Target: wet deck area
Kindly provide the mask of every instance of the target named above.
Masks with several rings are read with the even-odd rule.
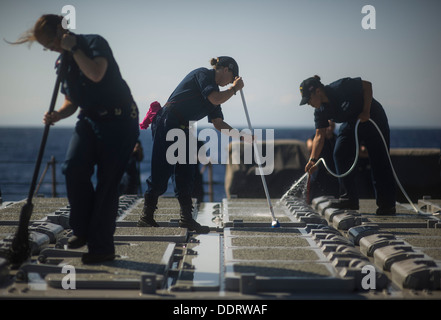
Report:
[[[95,265],[82,265],[81,256],[88,248],[69,250],[66,246],[67,240],[72,234],[69,228],[69,206],[66,198],[35,198],[30,227],[31,258],[16,269],[11,268],[5,259],[0,258],[0,299],[178,299],[192,300],[213,299],[217,300],[238,299],[244,300],[305,299],[441,299],[441,200],[423,199],[418,201],[417,206],[425,215],[415,213],[409,205],[398,203],[396,216],[375,216],[375,200],[361,200],[359,211],[348,211],[329,208],[330,197],[315,198],[309,206],[301,199],[289,197],[281,203],[274,203],[274,212],[281,228],[271,228],[271,219],[266,199],[225,199],[221,202],[195,204],[194,217],[202,224],[210,226],[210,234],[199,235],[179,227],[179,206],[175,198],[160,198],[155,218],[160,228],[139,228],[136,223],[142,211],[144,199],[136,196],[121,196],[115,236],[117,260]],[[0,209],[0,250],[4,252],[8,249],[18,224],[20,211],[25,202],[3,203]],[[72,270],[75,276],[72,283]]]

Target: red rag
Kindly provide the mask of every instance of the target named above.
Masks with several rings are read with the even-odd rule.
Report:
[[[150,104],[150,107],[143,121],[139,124],[141,129],[147,129],[152,122],[157,113],[161,108],[161,106],[159,102],[155,101]]]

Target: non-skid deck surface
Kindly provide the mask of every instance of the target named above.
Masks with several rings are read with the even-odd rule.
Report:
[[[160,228],[143,228],[135,226],[144,207],[144,199],[134,196],[122,196],[120,202],[115,239],[117,259],[98,265],[83,265],[81,257],[88,247],[70,251],[66,247],[67,239],[72,235],[68,225],[69,207],[66,199],[35,199],[30,225],[33,253],[31,259],[15,270],[10,270],[6,260],[0,258],[0,294],[2,298],[77,298],[224,299],[298,298],[309,297],[355,299],[441,299],[441,224],[437,212],[440,201],[425,199],[418,203],[422,210],[428,210],[427,215],[418,215],[407,205],[397,205],[397,214],[393,216],[375,216],[375,200],[362,200],[358,211],[336,211],[328,208],[329,197],[321,197],[308,204],[302,199],[291,197],[282,202],[273,199],[273,211],[281,227],[271,228],[271,212],[266,199],[225,199],[219,203],[194,204],[194,217],[212,230],[208,235],[198,235],[178,227],[179,205],[175,198],[160,198],[155,216]],[[1,206],[0,211],[0,251],[7,249],[16,231],[21,209],[25,201]],[[63,290],[63,280],[66,275],[62,270],[65,265],[75,268],[77,285],[75,292]],[[377,288],[369,287],[373,280]]]

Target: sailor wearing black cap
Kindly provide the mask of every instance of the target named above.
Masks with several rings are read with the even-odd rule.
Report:
[[[354,132],[357,121],[359,118],[358,139],[363,142],[367,149],[371,166],[373,183],[378,208],[376,214],[395,214],[396,189],[395,182],[388,158],[388,151],[385,147],[381,136],[375,127],[368,119],[372,119],[378,126],[389,148],[390,148],[390,131],[387,116],[381,104],[373,98],[371,83],[360,78],[343,78],[325,86],[320,81],[320,77],[314,76],[303,81],[300,86],[302,97],[300,105],[308,104],[315,108],[314,117],[316,131],[310,159],[305,168],[305,172],[312,172],[323,147],[326,129],[329,125],[328,119],[341,124],[334,149],[334,158],[338,176],[348,171],[354,161],[355,151],[355,136]],[[341,197],[331,205],[335,208],[350,209],[359,209],[359,198],[355,178],[355,171],[340,179]]]
[[[154,212],[156,208],[159,196],[166,192],[169,179],[173,177],[175,193],[180,205],[181,211],[180,227],[187,228],[198,233],[209,233],[209,228],[201,225],[194,220],[192,216],[193,209],[191,196],[193,189],[195,166],[188,162],[172,164],[167,160],[167,150],[175,141],[167,141],[166,137],[169,130],[174,129],[182,129],[185,133],[186,141],[189,141],[189,121],[198,121],[206,116],[217,130],[228,129],[228,131],[232,129],[224,120],[221,104],[227,101],[245,86],[242,79],[239,75],[239,69],[237,63],[232,57],[222,56],[211,60],[212,69],[202,68],[195,69],[188,74],[175,89],[164,106],[156,115],[152,123],[153,145],[151,163],[151,174],[147,181],[147,189],[145,193],[145,203],[142,215],[137,226],[158,226],[154,219]],[[225,86],[231,83],[232,85],[228,90],[220,91],[219,86]],[[186,153],[188,159],[188,143]]]

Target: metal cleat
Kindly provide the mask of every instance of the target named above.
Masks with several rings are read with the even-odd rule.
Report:
[[[320,215],[313,213],[315,214],[308,214],[304,216],[300,217],[300,221],[309,224],[317,224],[326,225],[329,223],[324,219],[319,216]]]
[[[46,234],[49,238],[51,244],[54,244],[63,232],[64,228],[60,225],[44,221],[40,222],[36,222],[32,223],[29,227],[29,231],[34,231],[40,233]]]
[[[331,208],[327,208],[326,210],[325,208],[324,214],[325,218],[331,223],[333,221],[333,217],[336,215],[343,214],[347,212],[347,210],[341,209]]]
[[[403,245],[390,245],[378,249],[374,251],[374,261],[377,266],[382,269],[386,271],[390,271],[392,264],[403,260],[419,258],[423,258],[424,254],[420,253],[416,253],[411,246]]]
[[[361,214],[357,213],[356,215],[353,210],[340,215],[336,215],[333,219],[333,226],[338,229],[341,230],[347,230],[355,226],[361,225],[362,221],[362,219]]]
[[[149,273],[141,275],[140,290],[142,294],[156,294],[157,285],[156,280],[156,274],[152,273]]]
[[[362,225],[353,227],[348,230],[348,237],[355,245],[359,245],[359,243],[360,239],[364,237],[372,234],[376,234],[380,232],[379,230],[379,226],[375,224],[364,224]]]
[[[405,245],[404,241],[396,239],[394,235],[385,233],[375,234],[362,238],[359,243],[360,245],[360,251],[364,254],[369,257],[373,256],[375,250],[389,245]]]
[[[324,202],[328,202],[329,200],[336,199],[332,196],[322,196],[312,199],[312,206],[316,209],[318,209],[319,204],[323,203]]]
[[[418,290],[441,290],[441,270],[433,260],[427,259],[412,259],[410,260],[406,260],[394,263],[391,269],[392,281],[402,288]]]

